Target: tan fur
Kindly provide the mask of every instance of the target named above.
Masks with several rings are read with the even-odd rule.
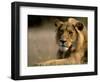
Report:
[[[59,43],[62,37],[66,40],[65,44],[67,45],[70,51],[70,56],[69,54],[65,52],[65,53],[66,54],[61,54],[58,49],[58,55],[57,53],[58,59],[46,61],[47,62],[40,63],[37,65],[56,65],[71,64],[79,64],[88,63],[85,61],[87,58],[85,53],[87,50],[87,30],[85,26],[86,25],[83,25],[83,29],[81,29],[81,24],[77,25],[80,21],[77,20],[73,18],[69,18],[68,21],[65,22],[59,21],[58,22],[56,21],[57,32],[56,37],[57,43],[59,46]],[[74,42],[76,42],[76,44],[75,48],[72,46],[72,47],[70,46],[73,45],[73,41]],[[60,30],[63,30],[63,32],[64,33],[60,34],[61,32],[58,30],[60,27]],[[68,32],[71,31],[72,31],[72,33]],[[64,55],[68,55],[69,56],[64,56]],[[66,31],[67,26],[68,28]],[[63,51],[61,52],[63,53]],[[80,29],[82,30],[79,30]]]

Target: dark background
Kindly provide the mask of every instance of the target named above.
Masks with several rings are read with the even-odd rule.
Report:
[[[36,25],[41,25],[43,21],[47,21],[50,20],[55,21],[53,20],[58,19],[62,21],[65,21],[69,18],[71,18],[71,15],[70,17],[65,17],[61,16],[63,17],[59,16],[40,16],[32,15],[28,15],[28,27],[30,27]],[[87,17],[72,17],[73,18],[74,18],[81,21],[82,22],[87,26],[87,20],[88,22]]]

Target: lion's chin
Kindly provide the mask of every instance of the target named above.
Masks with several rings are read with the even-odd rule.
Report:
[[[60,50],[64,52],[66,52],[69,48],[68,47],[64,47],[60,46]]]

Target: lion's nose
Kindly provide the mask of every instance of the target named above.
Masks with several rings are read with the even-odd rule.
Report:
[[[60,40],[60,42],[65,43],[67,41],[65,40]]]

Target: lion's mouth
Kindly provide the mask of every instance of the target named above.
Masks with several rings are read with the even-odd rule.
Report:
[[[74,51],[75,51],[75,45],[71,45],[68,47],[67,45],[61,44],[63,45],[59,45],[59,49],[64,52],[69,51],[67,50]]]
[[[66,47],[60,47],[60,50],[62,51],[66,51],[70,48]]]
[[[66,51],[70,48],[63,44],[61,45],[59,45],[61,51]]]

